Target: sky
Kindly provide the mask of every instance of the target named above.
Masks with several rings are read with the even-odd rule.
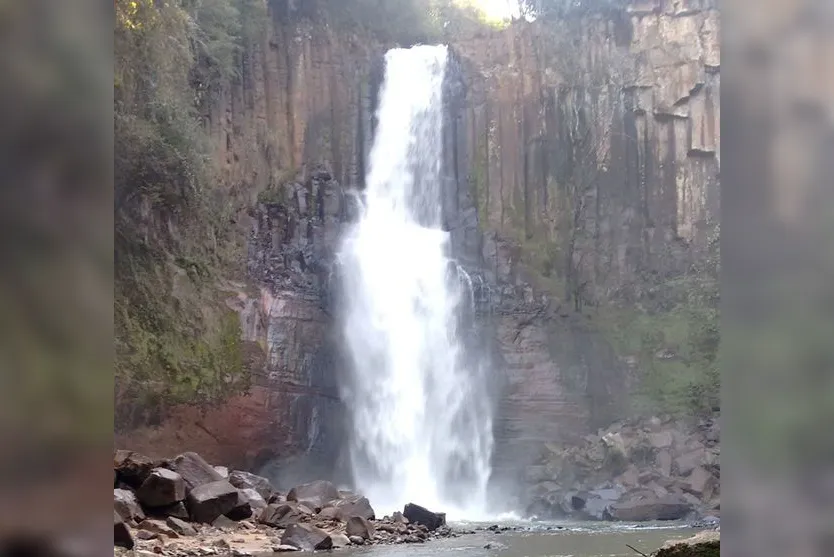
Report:
[[[488,17],[498,19],[507,18],[517,14],[517,4],[516,0],[475,0],[472,2],[482,9]]]

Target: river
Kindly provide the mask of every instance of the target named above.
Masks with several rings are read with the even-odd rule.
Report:
[[[688,538],[700,531],[682,524],[665,523],[634,525],[615,523],[597,522],[545,523],[503,522],[500,527],[517,529],[493,532],[487,529],[490,523],[456,523],[450,524],[455,530],[476,529],[475,533],[417,544],[381,545],[366,547],[354,547],[336,551],[340,555],[347,557],[548,557],[634,557],[640,555],[628,545],[647,555],[659,549],[667,540]]]

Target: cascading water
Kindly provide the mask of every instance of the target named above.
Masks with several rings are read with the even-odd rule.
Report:
[[[378,120],[359,220],[346,237],[340,255],[345,304],[344,336],[352,359],[352,372],[342,394],[351,418],[351,459],[356,487],[366,494],[379,512],[388,513],[410,502],[445,511],[452,518],[473,518],[483,515],[493,442],[491,413],[481,368],[467,356],[462,339],[462,315],[471,310],[471,292],[466,292],[464,274],[449,257],[448,233],[442,230],[441,178],[443,87],[447,58],[446,46],[418,46],[408,49],[394,49],[385,54],[386,69],[377,116]]]

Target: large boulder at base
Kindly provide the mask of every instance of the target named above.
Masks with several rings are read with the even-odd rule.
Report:
[[[349,546],[351,543],[349,537],[344,534],[336,533],[331,533],[330,535],[332,542],[332,548],[340,548]]]
[[[223,476],[203,459],[201,456],[193,452],[186,452],[176,457],[171,464],[173,470],[180,474],[185,482],[187,489],[191,490],[202,485],[222,480],[224,480]]]
[[[141,521],[146,517],[135,495],[132,491],[121,489],[114,489],[114,509],[124,521],[128,522],[132,520],[136,522]]]
[[[375,532],[374,525],[364,518],[357,516],[353,516],[347,522],[345,532],[348,537],[358,536],[366,540],[372,539]]]
[[[655,553],[655,557],[720,557],[720,535],[718,531],[705,531],[683,540],[671,540],[665,543],[659,551]]]
[[[259,492],[252,488],[246,488],[244,489],[239,489],[239,491],[246,499],[253,512],[258,512],[268,506],[266,502]]]
[[[295,501],[304,504],[317,512],[327,505],[331,501],[340,499],[340,493],[331,482],[323,480],[316,481],[294,487],[287,495],[287,501]]]
[[[601,489],[596,489],[589,492],[579,492],[566,495],[566,502],[570,507],[572,514],[582,518],[593,520],[604,520],[606,517],[606,512],[610,505],[615,504],[622,494],[622,490],[617,488],[605,488]]]
[[[116,450],[114,454],[114,469],[116,473],[116,481],[121,482],[135,489],[141,486],[154,467],[154,463],[150,458],[135,452],[127,450]]]
[[[408,519],[410,523],[423,524],[430,532],[446,524],[446,520],[445,513],[436,513],[413,503],[405,504],[403,512],[403,516]]]
[[[274,491],[273,487],[267,478],[243,471],[235,470],[230,473],[228,478],[230,483],[239,489],[245,489],[250,488],[256,490],[264,500],[268,500]]]
[[[692,506],[683,498],[673,495],[660,498],[656,497],[648,497],[612,504],[607,511],[611,519],[632,522],[640,522],[658,520],[676,520],[684,518],[692,510]]]
[[[238,504],[238,490],[225,479],[201,485],[191,490],[187,499],[187,506],[192,520],[196,522],[211,523],[220,516],[224,515],[234,509]]]
[[[186,521],[190,519],[188,511],[183,501],[180,501],[175,504],[151,509],[151,515],[159,517],[175,517]]]
[[[147,507],[163,507],[175,504],[175,503],[184,499],[186,494],[186,486],[181,476],[176,472],[163,468],[156,468],[150,474],[143,483],[137,492],[137,496],[140,502]]]
[[[327,550],[332,548],[332,540],[329,534],[324,530],[308,524],[294,524],[287,527],[282,536],[280,541],[281,545],[289,545],[305,551]]]
[[[267,505],[262,496],[255,490],[251,488],[238,489],[238,505],[225,515],[232,520],[243,520],[264,509]]]
[[[375,520],[375,512],[367,498],[359,495],[353,495],[347,498],[332,502],[332,506],[336,508],[338,512],[337,517],[340,520],[345,521],[354,516],[358,516],[368,520]]]
[[[118,513],[114,509],[114,546],[124,547],[130,550],[134,547],[134,541],[130,531]]]
[[[285,528],[291,525],[298,523],[306,514],[298,508],[297,504],[292,502],[286,502],[288,503],[271,504],[261,511],[258,521],[267,525],[278,528]]]

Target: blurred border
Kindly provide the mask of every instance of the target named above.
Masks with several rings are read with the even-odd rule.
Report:
[[[832,426],[834,419],[834,172],[834,3],[827,0],[733,0],[723,2],[722,132],[725,157],[722,198],[722,388],[725,510],[722,550],[730,556],[795,555],[834,555],[834,482]]]
[[[112,53],[113,3],[88,0],[0,1],[0,204],[0,347],[0,555],[110,555],[108,460],[112,455],[112,235]]]

